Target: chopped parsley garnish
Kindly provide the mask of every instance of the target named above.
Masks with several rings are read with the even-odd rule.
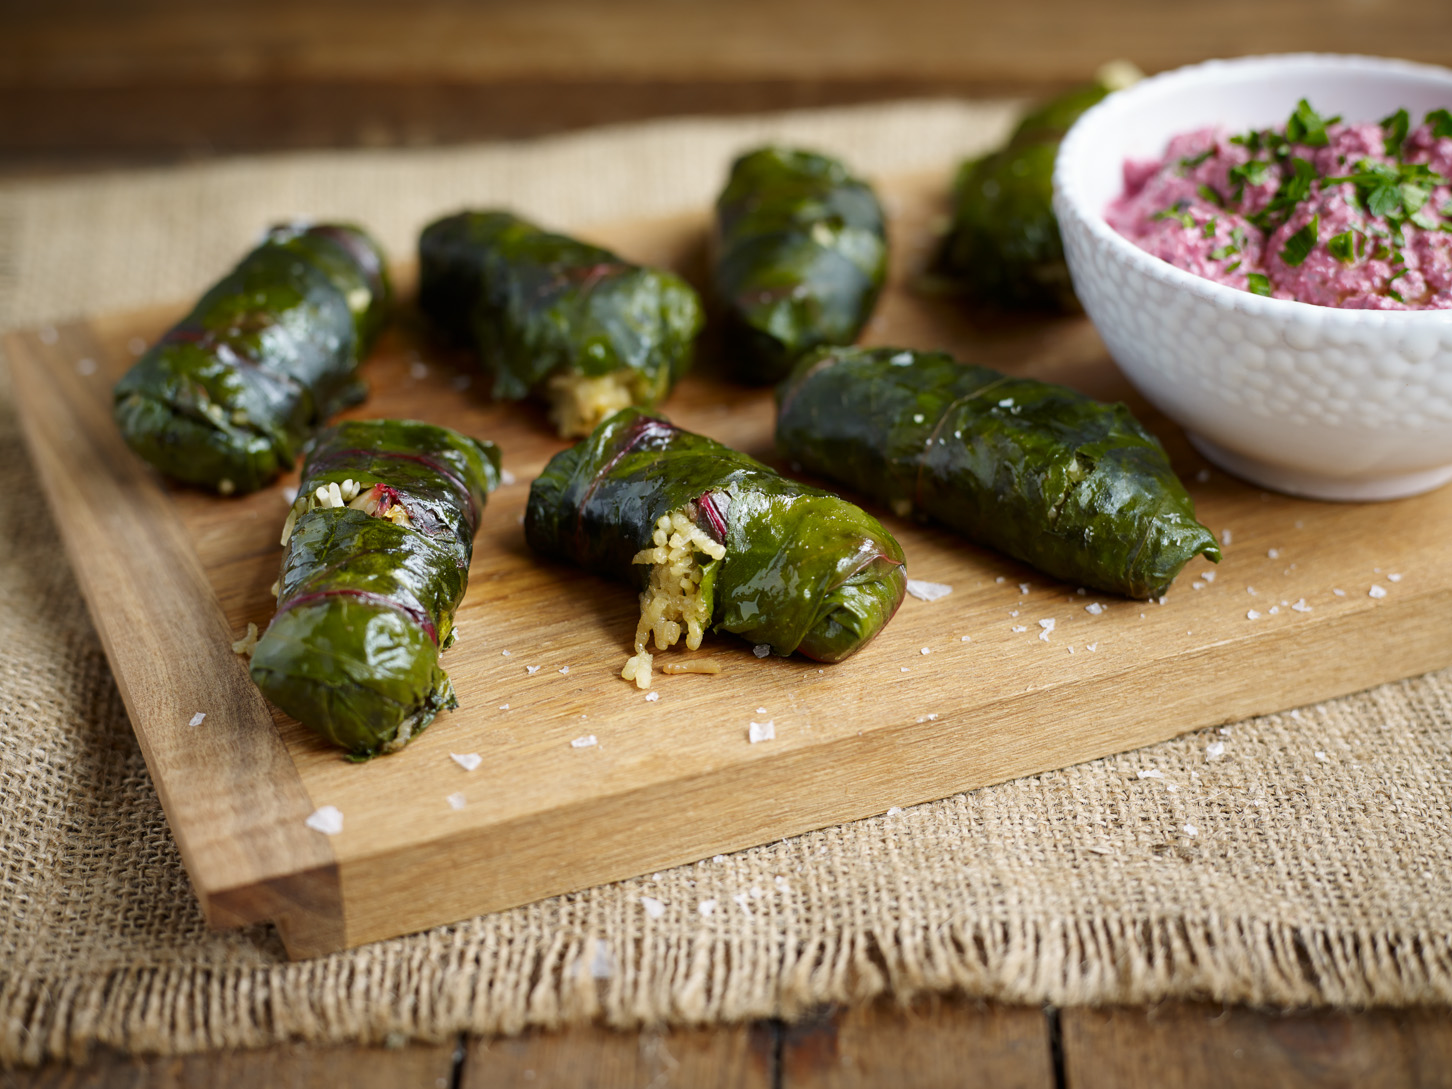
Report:
[[[1260,185],[1267,181],[1270,175],[1272,164],[1265,160],[1253,159],[1243,164],[1231,167],[1228,173],[1229,179],[1236,187],[1234,199],[1238,201],[1245,185]]]
[[[1215,154],[1216,148],[1212,146],[1199,154],[1191,157],[1184,157],[1179,160],[1178,171],[1182,176],[1200,165]]]
[[[1370,215],[1386,219],[1390,225],[1392,237],[1400,244],[1402,237],[1402,223],[1408,220],[1425,229],[1432,229],[1436,222],[1431,213],[1421,214],[1435,186],[1447,181],[1425,164],[1398,163],[1391,164],[1362,159],[1357,163],[1356,173],[1324,179],[1327,184],[1352,183],[1355,187],[1357,200]]]
[[[1197,190],[1198,194],[1206,201],[1218,207],[1224,207],[1225,203],[1224,198],[1212,187],[1207,184],[1200,184]]]
[[[1185,228],[1192,229],[1197,225],[1195,219],[1186,209],[1183,201],[1178,203],[1155,214],[1152,218],[1156,220],[1172,219],[1177,221]]]
[[[1386,294],[1399,303],[1405,303],[1405,300],[1401,294],[1395,290],[1388,287]]]
[[[1214,260],[1223,260],[1230,256],[1240,252],[1238,247],[1232,243],[1227,243],[1210,252],[1209,257]]]
[[[1385,153],[1389,157],[1399,157],[1401,148],[1407,137],[1410,126],[1410,120],[1408,112],[1405,108],[1401,108],[1391,115],[1381,120],[1380,124],[1385,133],[1384,140]]]
[[[1268,297],[1271,293],[1271,286],[1268,277],[1260,273],[1248,273],[1247,278],[1248,290],[1254,294]]]
[[[1328,125],[1336,123],[1341,117],[1323,118],[1314,111],[1305,99],[1301,99],[1286,124],[1285,138],[1288,142],[1313,147],[1328,146],[1329,140],[1326,130]]]
[[[1202,236],[1207,239],[1212,238],[1216,231],[1218,224],[1218,217],[1212,215],[1202,226]]]
[[[1345,264],[1350,265],[1354,263],[1356,258],[1356,232],[1349,229],[1334,236],[1327,241],[1327,249],[1335,258]]]
[[[1452,136],[1452,115],[1445,107],[1427,112],[1423,123],[1430,125],[1432,136],[1438,138]]]
[[[1291,159],[1292,175],[1284,179],[1276,193],[1264,209],[1247,218],[1268,234],[1272,233],[1288,219],[1298,204],[1310,194],[1312,183],[1318,178],[1314,166],[1307,160],[1298,157]]]
[[[1232,272],[1239,268],[1242,264],[1242,260],[1238,260],[1226,267],[1226,273]]]
[[[1281,252],[1282,260],[1287,264],[1294,267],[1303,263],[1314,247],[1318,239],[1319,215],[1314,215],[1310,221],[1288,238]]]

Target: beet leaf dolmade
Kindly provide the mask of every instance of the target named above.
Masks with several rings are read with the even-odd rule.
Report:
[[[465,211],[428,224],[420,238],[420,308],[444,334],[474,350],[493,379],[492,395],[499,400],[539,399],[548,402],[551,419],[562,437],[584,436],[607,415],[630,404],[650,408],[662,401],[691,365],[695,340],[705,320],[698,295],[682,278],[667,270],[637,266],[605,249],[563,235],[551,233],[503,211]]]
[[[457,700],[438,656],[454,639],[453,616],[465,592],[473,540],[488,493],[499,483],[498,448],[436,425],[405,420],[346,421],[319,434],[307,454],[300,493],[282,531],[285,548],[276,614],[252,652],[250,674],[267,698],[315,732],[359,757],[397,750]]]
[[[1159,444],[1121,404],[1104,404],[1068,388],[959,363],[944,353],[887,348],[824,349],[804,359],[778,393],[777,445],[793,461],[890,507],[898,516],[925,516],[1067,582],[1143,599],[1160,596],[1187,562],[1199,553],[1218,563],[1220,552],[1212,534],[1194,518],[1193,504]]]
[[[642,614],[634,638],[635,652],[622,675],[644,689],[651,684],[649,640],[661,651],[683,638],[695,650],[707,630],[727,631],[783,657],[796,652],[823,662],[838,662],[861,648],[879,632],[900,605],[906,586],[901,547],[875,518],[840,497],[788,480],[741,452],[629,408],[608,418],[585,440],[555,456],[532,485],[525,523],[526,539],[536,552],[639,587]]]
[[[1052,177],[1059,144],[1078,117],[1110,93],[1114,80],[1102,78],[1039,106],[1022,120],[1004,147],[960,165],[953,181],[951,223],[934,259],[933,272],[966,295],[984,304],[1030,310],[1073,311],[1078,309],[1064,257],[1061,235],[1052,208]]]
[[[190,313],[149,348],[114,388],[114,416],[130,448],[166,475],[229,495],[255,491],[292,466],[307,438],[335,412],[362,399],[366,391],[355,372],[384,324],[391,295],[383,255],[376,243],[356,226],[324,224],[278,227],[202,297]]]
[[[729,365],[736,376],[751,383],[779,382],[803,353],[817,346],[853,343],[868,320],[886,277],[888,253],[883,211],[871,187],[834,158],[806,151],[766,146],[737,158],[716,206],[714,288],[722,306]]]

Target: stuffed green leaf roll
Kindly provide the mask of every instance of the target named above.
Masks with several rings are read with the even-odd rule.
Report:
[[[659,651],[684,637],[692,650],[709,629],[728,631],[784,657],[796,651],[822,662],[837,662],[864,646],[893,616],[907,587],[901,548],[876,519],[843,499],[785,479],[747,455],[629,408],[609,417],[587,439],[555,456],[532,485],[525,523],[526,539],[534,551],[640,587],[641,615],[635,636],[635,652],[622,675],[649,688],[652,656],[645,646],[652,636]]]
[[[130,448],[168,476],[227,494],[252,492],[292,465],[305,440],[333,413],[364,398],[365,388],[355,375],[360,360],[370,349],[385,320],[390,292],[383,256],[376,243],[355,226],[326,224],[277,227],[230,272],[204,295],[189,314],[146,352],[114,388],[114,415]]]
[[[800,355],[816,346],[853,343],[866,323],[885,281],[888,254],[883,211],[872,189],[836,159],[806,151],[766,147],[737,158],[716,207],[716,254],[713,269],[715,290],[724,307],[724,331],[732,368],[746,381],[772,383],[782,380]]]
[[[585,436],[607,415],[630,404],[653,408],[688,370],[704,318],[697,293],[673,272],[631,264],[608,250],[544,230],[504,211],[464,211],[429,224],[420,236],[420,307],[444,334],[474,349],[493,378],[493,397],[515,401],[531,396],[548,401],[552,420],[562,436]]]
[[[884,348],[821,350],[803,360],[778,393],[777,445],[800,464],[890,506],[898,515],[921,514],[1061,579],[1138,598],[1159,597],[1189,560],[1200,553],[1217,562],[1221,553],[1211,533],[1194,518],[1193,505],[1159,443],[1119,404],[1104,404],[1067,388],[960,363],[943,353]]]
[[[953,181],[951,223],[935,258],[933,271],[982,303],[1013,308],[1070,311],[1078,308],[1064,259],[1062,241],[1052,207],[1052,175],[1060,142],[1078,117],[1110,93],[1140,78],[1137,71],[1122,62],[1106,66],[1094,82],[1074,89],[1042,105],[1023,118],[1004,147],[982,157],[962,163]]]
[[[499,483],[499,453],[495,446],[431,424],[405,420],[346,421],[319,434],[308,452],[299,496],[282,532],[285,548],[276,615],[253,649],[250,675],[270,701],[325,738],[359,756],[397,750],[457,699],[437,657],[454,641],[453,615],[465,591],[474,535],[488,494]]]

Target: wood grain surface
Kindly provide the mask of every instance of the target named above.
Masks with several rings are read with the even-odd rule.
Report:
[[[419,145],[524,135],[665,115],[742,112],[942,94],[1042,94],[1088,78],[1105,61],[1126,56],[1150,73],[1216,56],[1299,51],[1360,52],[1452,63],[1452,5],[1424,0],[1228,0],[1213,5],[1167,4],[1153,0],[1037,0],[1012,4],[973,0],[658,0],[498,0],[494,2],[291,0],[142,0],[125,4],[51,0],[43,4],[6,3],[0,46],[0,165],[101,163],[296,147]]]
[[[469,592],[458,614],[459,644],[444,657],[462,702],[399,754],[356,766],[281,714],[272,733],[229,640],[270,619],[287,480],[236,501],[162,485],[125,452],[107,414],[110,385],[170,315],[123,316],[9,338],[18,400],[47,491],[201,899],[218,926],[281,913],[293,956],[362,943],[1148,744],[1187,730],[1319,700],[1452,663],[1452,576],[1440,557],[1452,527],[1452,490],[1381,505],[1333,505],[1272,496],[1205,467],[1177,430],[1135,400],[1085,320],[988,320],[911,289],[944,194],[939,177],[884,181],[898,247],[892,285],[866,336],[871,342],[949,348],[962,357],[1129,401],[1165,442],[1207,525],[1233,539],[1213,583],[1197,559],[1159,604],[1082,593],[940,531],[882,515],[905,548],[912,577],[951,584],[952,595],[932,603],[909,598],[879,639],[851,660],[828,668],[799,658],[758,660],[740,640],[714,636],[701,650],[725,663],[722,675],[660,677],[656,703],[618,677],[634,631],[635,596],[628,588],[531,557],[518,530],[530,481],[560,446],[535,412],[491,405],[468,359],[439,352],[405,319],[365,367],[373,394],[354,414],[426,417],[499,442],[514,480],[493,495],[476,546]],[[772,461],[770,391],[737,388],[712,376],[710,359],[667,406],[677,422]],[[602,228],[594,236],[633,257],[698,274],[704,215]],[[307,811],[327,803],[344,812],[344,831],[329,840],[302,827]],[[776,739],[749,744],[748,723],[771,720]],[[449,755],[473,751],[484,763],[468,774]],[[78,357],[94,360],[95,374],[77,374]]]

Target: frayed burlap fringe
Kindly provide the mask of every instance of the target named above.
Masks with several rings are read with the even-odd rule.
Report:
[[[818,1004],[949,990],[1021,1003],[1090,1004],[1192,998],[1273,1006],[1452,1004],[1452,673],[1433,674],[1299,711],[1184,736],[1144,750],[1024,779],[309,962],[290,965],[270,928],[208,932],[48,513],[28,500],[38,492],[0,364],[0,461],[11,501],[0,549],[0,1066],[82,1055],[95,1044],[162,1053],[285,1041],[444,1039],[459,1031],[504,1032],[597,1019],[622,1026],[794,1016]],[[227,266],[266,222],[301,214],[357,217],[402,255],[425,218],[469,203],[504,202],[561,226],[705,205],[735,149],[767,138],[823,146],[876,173],[946,164],[1004,131],[1009,109],[942,102],[726,121],[672,122],[516,146],[406,153],[319,154],[0,189],[0,326],[185,298]]]
[[[744,979],[730,944],[700,937],[655,939],[640,951],[640,959],[665,969],[647,976],[628,970],[597,978],[614,957],[602,939],[572,934],[524,951],[444,933],[352,957],[267,968],[131,968],[69,982],[58,990],[44,977],[28,973],[0,983],[0,1015],[11,1028],[0,1037],[0,1065],[28,1065],[59,1058],[82,1062],[95,1044],[138,1053],[257,1047],[288,1040],[387,1042],[404,1038],[437,1043],[458,1033],[507,1034],[597,1019],[620,1028],[797,1016],[822,1003],[855,1003],[890,994],[903,1003],[927,992],[961,992],[1007,1002],[1070,1005],[1195,997],[1278,1008],[1317,1005],[1356,1007],[1452,1002],[1452,939],[1391,931],[1336,934],[1243,918],[1187,920],[1019,920],[988,927],[953,926],[917,934],[856,932],[794,945]]]

